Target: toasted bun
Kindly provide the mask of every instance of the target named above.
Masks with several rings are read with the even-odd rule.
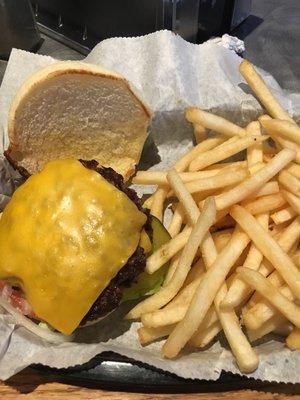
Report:
[[[135,165],[139,160],[146,137],[151,114],[148,108],[135,92],[130,83],[118,74],[83,62],[70,61],[56,63],[39,71],[26,80],[17,93],[12,103],[9,114],[8,129],[10,144],[6,152],[9,158],[19,169],[24,168],[31,174],[40,170],[47,161],[60,158],[95,159],[102,165],[112,167],[127,179],[134,171]]]

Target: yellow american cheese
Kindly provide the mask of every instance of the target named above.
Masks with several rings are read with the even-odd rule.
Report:
[[[41,172],[29,178],[13,195],[0,220],[0,278],[20,283],[28,301],[37,315],[62,333],[69,334],[73,332],[96,299],[133,253],[139,243],[141,230],[146,220],[145,216],[126,195],[109,183],[96,172],[83,167],[78,160],[69,159],[49,162]]]

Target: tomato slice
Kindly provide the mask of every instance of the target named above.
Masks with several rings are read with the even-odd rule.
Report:
[[[14,288],[6,282],[2,280],[0,280],[0,290],[2,294],[10,303],[13,306],[17,309],[24,315],[28,316],[32,318],[37,318],[36,314],[35,314],[30,305],[24,297],[23,292],[20,290]]]

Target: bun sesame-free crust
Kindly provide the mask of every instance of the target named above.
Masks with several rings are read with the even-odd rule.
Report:
[[[135,171],[135,165],[138,163],[147,134],[147,129],[151,116],[151,112],[128,81],[118,74],[87,63],[74,61],[66,61],[53,64],[37,72],[27,79],[18,91],[12,103],[9,114],[8,129],[10,144],[6,154],[14,165],[20,168],[24,168],[31,174],[40,170],[47,161],[61,158],[94,159],[98,161],[100,165],[111,167],[128,179]]]

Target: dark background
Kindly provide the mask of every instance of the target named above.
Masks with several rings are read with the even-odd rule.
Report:
[[[252,15],[230,34],[237,36],[245,41],[246,50],[244,56],[256,65],[264,69],[272,74],[283,88],[292,91],[300,92],[300,0],[252,0]],[[70,59],[74,60],[84,58],[81,54],[50,38],[42,35],[44,40],[38,52],[40,54],[49,55],[61,60]],[[6,66],[6,61],[0,60],[0,83]]]

